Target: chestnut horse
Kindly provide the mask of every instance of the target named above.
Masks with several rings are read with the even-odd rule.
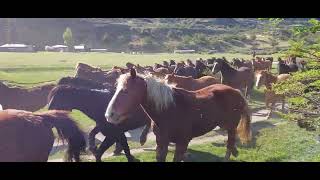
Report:
[[[272,68],[272,62],[269,60],[263,61],[257,57],[258,60],[256,62],[253,58],[251,62],[253,67],[254,71],[265,70],[270,71]]]
[[[22,110],[31,111],[33,112],[39,110],[44,107],[47,103],[47,97],[49,93],[55,86],[55,84],[47,84],[30,88],[9,87],[1,82],[0,83],[0,101],[3,107],[3,109],[18,109]]]
[[[54,142],[54,136],[52,128],[55,127],[60,138],[68,141],[68,148],[66,156],[68,161],[73,161],[80,162],[80,153],[85,150],[86,144],[83,132],[78,127],[74,120],[68,116],[68,112],[62,111],[50,111],[38,113],[34,113],[21,110],[10,109],[6,110],[0,111],[0,162],[46,162],[52,149]]]
[[[273,73],[263,70],[265,71],[260,71],[256,73],[257,80],[256,81],[256,86],[258,89],[262,86],[260,85],[265,85],[267,89],[272,89],[272,84],[275,83],[283,81],[288,79],[289,77],[290,79],[290,74],[281,74],[277,76],[273,75],[271,74]]]
[[[147,137],[150,127],[150,120],[145,115],[142,110],[136,112],[132,118],[133,120],[127,121],[130,123],[124,123],[118,126],[115,126],[107,122],[104,115],[106,108],[114,93],[112,90],[110,91],[106,89],[102,90],[83,88],[61,85],[54,88],[48,97],[49,104],[48,109],[72,111],[74,108],[80,111],[96,122],[96,126],[89,134],[89,147],[92,152],[95,156],[97,162],[100,162],[103,154],[110,146],[117,142],[117,147],[115,151],[115,155],[121,152],[123,147],[126,156],[129,161],[133,161],[134,157],[130,153],[130,151],[125,134],[123,133],[126,131],[131,130],[147,125],[141,135],[140,140],[142,146],[146,141]],[[95,135],[100,132],[107,137],[103,141],[98,150],[96,150],[95,141],[94,143]]]
[[[282,104],[282,112],[284,112],[285,99],[285,95],[283,94],[276,94],[275,91],[274,91],[270,89],[265,89],[265,102],[266,108],[270,108],[270,111],[267,117],[268,120],[270,118],[275,106],[276,101],[277,102],[281,102]],[[271,108],[269,105],[271,102]]]
[[[254,75],[253,70],[247,67],[242,67],[238,69],[234,69],[226,60],[222,59],[216,59],[212,71],[213,75],[214,74],[221,72],[221,78],[222,84],[225,84],[234,88],[241,90],[243,93],[245,97],[250,97],[251,94],[254,86]],[[243,88],[245,88],[245,91],[243,92]]]
[[[169,142],[177,143],[174,156],[174,162],[182,161],[187,150],[189,142],[195,137],[204,135],[218,126],[228,131],[228,136],[227,149],[225,157],[228,161],[231,155],[237,156],[238,152],[236,146],[236,137],[237,131],[242,142],[248,142],[251,138],[251,117],[247,103],[245,99],[237,89],[221,84],[217,84],[206,87],[197,91],[188,91],[184,89],[175,87],[162,80],[157,79],[151,76],[145,76],[137,75],[135,70],[132,68],[130,74],[121,75],[117,81],[117,91],[110,102],[105,114],[109,123],[118,124],[126,120],[128,116],[138,108],[142,107],[147,114],[154,120],[153,126],[157,144],[156,153],[156,157],[157,161],[165,161],[167,155]]]
[[[204,76],[200,78],[196,79],[194,79],[191,77],[179,76],[172,74],[168,75],[166,75],[165,80],[170,84],[175,84],[177,88],[183,88],[187,90],[192,91],[198,90],[213,84],[219,84],[220,82],[220,80],[210,76]]]

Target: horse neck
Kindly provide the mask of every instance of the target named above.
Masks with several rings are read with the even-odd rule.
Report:
[[[225,63],[223,63],[221,70],[221,74],[225,80],[226,76],[227,78],[232,76],[233,74],[237,72],[236,70],[229,65]]]
[[[110,98],[105,98],[101,92],[93,92],[89,90],[88,91],[88,92],[81,91],[81,93],[77,93],[77,96],[74,96],[73,110],[74,109],[76,109],[87,115],[88,117],[97,122],[98,121],[102,121],[104,117],[104,111],[101,110],[108,108],[107,107],[107,105],[109,101],[111,98],[111,96],[107,96]],[[101,104],[102,100],[106,101],[104,102],[106,103]],[[89,100],[85,102],[82,100],[86,99]]]

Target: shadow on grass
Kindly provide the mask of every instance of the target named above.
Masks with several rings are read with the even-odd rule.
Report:
[[[288,158],[288,157],[284,155],[279,157],[274,157],[266,159],[265,161],[268,162],[281,162],[283,160]]]
[[[261,121],[259,121],[251,124],[252,132],[252,138],[251,142],[248,143],[250,144],[241,144],[238,138],[237,145],[237,146],[241,148],[256,148],[256,142],[259,135],[259,131],[262,129],[268,128],[272,128],[276,126],[271,123],[272,122]],[[226,146],[226,142],[224,143],[215,143],[215,142],[211,145],[218,147],[224,147]],[[222,133],[226,134],[226,131]]]
[[[185,161],[188,162],[226,162],[228,161],[225,161],[224,157],[220,157],[215,155],[208,152],[199,151],[191,149],[188,149],[188,157],[185,158]],[[229,161],[228,162],[235,162],[237,161],[231,160]]]

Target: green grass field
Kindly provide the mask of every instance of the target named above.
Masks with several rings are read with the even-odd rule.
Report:
[[[300,128],[295,123],[287,122],[272,128],[261,129],[250,145],[238,145],[239,156],[236,158],[231,156],[231,161],[238,162],[316,162],[320,161],[320,148],[319,144],[316,140],[316,133],[306,131]],[[223,162],[226,150],[225,143],[211,143],[213,142],[196,145],[189,146],[188,151],[191,155],[186,161],[193,162]],[[134,156],[142,162],[155,162],[155,151],[139,153]],[[120,157],[111,157],[103,160],[105,162],[127,162],[125,155]],[[167,161],[172,161],[174,152],[172,148],[168,154]]]
[[[217,54],[213,55],[203,54],[152,54],[134,55],[115,53],[56,53],[40,52],[38,53],[0,53],[0,80],[8,82],[13,85],[26,86],[33,86],[44,82],[55,81],[64,76],[73,76],[75,67],[78,62],[82,62],[108,69],[115,65],[120,66],[124,66],[126,62],[131,62],[142,65],[150,65],[156,62],[160,62],[171,59],[179,60],[214,57],[220,57],[224,56],[228,59],[236,57],[249,59],[252,55],[236,54]],[[274,128],[262,129],[256,137],[254,143],[249,147],[239,146],[240,156],[233,161],[320,161],[320,148],[315,139],[317,136],[316,132],[308,132],[299,128],[293,122],[289,122]],[[205,143],[200,145],[194,145],[190,146],[189,151],[192,155],[190,161],[222,161],[225,151],[225,144],[220,144]],[[93,121],[79,111],[73,111],[72,115],[77,121],[82,129],[88,131],[94,125]],[[258,90],[255,89],[250,105],[252,109],[264,107],[262,89]],[[141,153],[135,156],[145,162],[155,161],[155,152]],[[126,161],[124,156],[105,159],[105,161]],[[62,151],[52,154],[50,159],[63,157]],[[131,148],[140,147],[139,143],[129,142]],[[154,146],[155,142],[150,141],[144,147]],[[171,161],[173,155],[171,151],[168,156],[168,161]],[[275,59],[279,55],[273,55]],[[111,152],[112,148],[107,151]]]

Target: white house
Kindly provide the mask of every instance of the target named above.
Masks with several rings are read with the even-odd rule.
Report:
[[[35,51],[34,46],[30,45],[20,44],[5,44],[1,46],[0,47],[0,52],[33,52]]]

